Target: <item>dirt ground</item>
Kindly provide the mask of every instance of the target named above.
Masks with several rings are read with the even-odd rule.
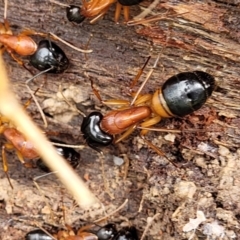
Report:
[[[116,25],[113,20],[114,7],[111,8],[104,18],[95,24],[90,24],[88,19],[80,25],[74,25],[67,21],[64,8],[45,1],[32,0],[28,1],[16,0],[9,2],[7,18],[14,32],[19,32],[25,28],[54,33],[77,46],[84,46],[92,33],[92,39],[88,47],[94,51],[86,56],[60,43],[71,62],[69,69],[62,75],[47,74],[46,82],[37,95],[39,101],[47,117],[48,123],[47,135],[71,144],[85,144],[80,132],[82,117],[68,106],[58,95],[60,84],[69,101],[87,114],[95,110],[105,113],[110,109],[101,104],[92,92],[89,78],[92,78],[103,99],[130,99],[128,88],[132,80],[149,55],[152,57],[140,80],[144,78],[156,59],[157,54],[161,51],[161,59],[151,78],[143,91],[152,93],[155,89],[159,88],[166,79],[180,72],[199,70],[205,71],[213,75],[217,82],[217,87],[209,101],[198,111],[184,118],[163,119],[157,126],[162,128],[183,130],[181,134],[149,132],[147,139],[161,149],[178,167],[176,167],[147,147],[141,139],[137,130],[126,140],[117,145],[103,148],[104,158],[87,146],[81,151],[81,162],[76,170],[99,200],[101,204],[94,205],[90,210],[84,210],[77,206],[73,198],[53,174],[38,180],[43,196],[34,184],[32,178],[44,174],[39,168],[27,169],[18,161],[15,152],[8,152],[9,173],[14,189],[11,189],[3,171],[0,171],[0,240],[22,240],[27,232],[40,226],[51,231],[52,226],[61,229],[67,224],[77,228],[109,214],[128,200],[121,209],[109,217],[106,221],[115,223],[118,229],[124,226],[136,226],[140,238],[149,223],[145,239],[240,239],[240,137],[239,133],[240,117],[240,69],[240,2],[236,0],[208,1],[159,1],[147,17],[156,16],[160,18],[146,25],[127,26],[122,23]],[[30,97],[23,83],[32,75],[20,66],[5,52],[4,57],[13,88],[20,101],[23,103]],[[34,103],[28,109],[30,115],[39,126],[44,126]],[[149,1],[145,1],[131,9],[131,15],[135,16],[151,5]],[[30,86],[34,90],[44,82],[44,75],[36,79]],[[1,3],[0,13],[3,20],[3,3]],[[116,162],[123,159],[123,164],[119,166]],[[5,143],[5,138],[1,136],[1,144]],[[195,131],[183,131],[186,129],[195,129]],[[37,42],[41,38],[33,37]],[[127,174],[125,169],[129,163]],[[23,58],[26,63],[29,58]],[[80,2],[68,1],[75,4]]]

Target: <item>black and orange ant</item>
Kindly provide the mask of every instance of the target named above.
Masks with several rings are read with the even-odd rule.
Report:
[[[94,23],[95,22],[104,15],[105,15],[108,10],[112,4],[117,3],[116,8],[115,15],[114,19],[116,23],[119,21],[120,16],[122,8],[123,8],[124,18],[127,23],[129,20],[129,7],[135,5],[136,5],[143,1],[144,0],[89,0],[91,1],[83,0],[83,1],[81,6],[71,5],[64,4],[54,0],[50,0],[50,2],[66,7],[66,9],[67,19],[71,22],[79,24],[79,23],[83,22],[85,18],[89,18],[91,19],[90,23]]]
[[[31,160],[39,159],[39,155],[31,141],[30,141],[23,135],[21,131],[16,128],[11,122],[10,120],[3,116],[0,116],[0,134],[4,134],[3,135],[7,141],[7,142],[3,144],[2,149],[2,153],[3,169],[6,175],[10,185],[13,189],[8,173],[8,167],[6,155],[6,150],[15,150],[18,158],[24,166],[29,168],[33,167],[33,164],[29,162],[25,162],[25,160]],[[68,163],[74,168],[78,166],[80,159],[80,154],[73,149],[69,147],[63,142],[53,139],[49,139],[52,140],[58,154],[65,158]],[[46,165],[42,161],[38,160],[37,166],[44,171],[49,171]],[[31,98],[25,103],[24,108],[27,108],[31,101]],[[34,92],[36,93],[38,89]]]
[[[142,84],[131,102],[126,100],[102,100],[102,99],[98,91],[92,86],[94,92],[97,97],[103,104],[110,105],[118,105],[122,108],[115,110],[113,110],[104,115],[99,112],[92,112],[86,117],[84,117],[81,127],[81,131],[88,145],[95,150],[100,151],[98,147],[106,146],[112,143],[117,143],[128,137],[136,128],[141,129],[141,135],[145,142],[152,148],[161,154],[154,145],[143,137],[150,130],[158,131],[158,129],[152,128],[150,127],[160,122],[162,118],[181,117],[192,113],[202,107],[207,100],[211,95],[215,87],[215,80],[211,75],[205,72],[201,71],[186,72],[180,73],[170,78],[158,89],[152,94],[148,94],[140,95],[140,93],[156,67],[160,56],[160,54],[155,62],[153,67],[149,72],[145,80]],[[131,85],[134,85],[139,77],[139,73]],[[118,134],[122,134],[120,137],[116,138],[114,136]],[[142,72],[143,68],[139,71]]]
[[[4,23],[0,23],[0,40],[1,54],[6,50],[11,56],[17,62],[28,70],[23,61],[14,55],[17,54],[23,56],[31,56],[29,63],[36,68],[41,71],[52,73],[62,73],[67,69],[69,65],[69,61],[62,49],[58,45],[53,42],[49,40],[49,37],[62,42],[72,48],[76,50],[85,53],[89,53],[93,50],[85,50],[77,48],[58,37],[52,33],[47,33],[49,34],[33,31],[35,30],[26,29],[17,35],[14,35],[11,30],[8,22],[6,17],[7,7],[7,0],[5,0]],[[30,36],[35,35],[47,38],[47,40],[41,40],[38,45]]]

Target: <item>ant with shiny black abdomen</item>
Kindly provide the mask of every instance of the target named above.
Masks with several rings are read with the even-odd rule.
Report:
[[[100,228],[97,232],[93,233],[89,232],[86,231],[86,227],[81,228],[75,233],[71,227],[68,227],[68,230],[61,230],[56,233],[52,234],[49,234],[44,231],[40,229],[38,229],[28,232],[25,237],[25,240],[36,240],[34,239],[43,240],[79,240],[79,239],[84,240],[122,240],[120,239],[129,240],[138,240],[137,230],[134,226],[122,228],[121,230],[117,231],[115,225],[115,224],[110,223]]]
[[[28,84],[34,78],[44,73],[52,73],[56,74],[63,73],[69,66],[69,60],[63,50],[54,42],[50,41],[49,37],[60,41],[77,51],[88,53],[92,52],[92,50],[83,50],[76,47],[68,43],[52,33],[47,34],[38,32],[28,29],[25,30],[18,35],[14,35],[11,30],[9,24],[7,20],[7,0],[5,0],[4,15],[4,23],[0,23],[0,49],[2,54],[6,50],[10,54],[13,59],[30,72],[31,72],[27,67],[24,62],[15,55],[16,54],[23,56],[30,56],[29,64],[35,68],[41,71],[41,72],[26,81],[26,86],[28,90],[35,102],[43,118],[45,127],[47,127],[47,123],[44,117],[40,107]],[[38,45],[29,35],[36,35],[44,37],[47,37],[47,39],[41,40]]]
[[[62,73],[67,69],[69,65],[69,61],[62,49],[58,45],[53,42],[49,40],[49,37],[62,42],[75,50],[85,53],[89,53],[93,50],[86,50],[80,49],[68,43],[52,33],[47,33],[49,34],[34,31],[29,29],[23,30],[20,34],[14,35],[7,20],[7,0],[5,0],[4,23],[0,23],[0,40],[1,54],[6,50],[11,56],[17,62],[28,70],[23,61],[14,55],[17,54],[23,56],[30,56],[29,64],[41,71],[52,73]],[[43,37],[48,38],[48,40],[41,40],[38,45],[30,36],[35,35]]]
[[[162,118],[181,117],[192,113],[202,107],[207,100],[211,95],[215,87],[215,80],[211,75],[203,71],[183,72],[171,77],[158,89],[152,94],[146,94],[140,95],[140,93],[156,67],[160,56],[160,54],[155,62],[153,67],[149,72],[145,80],[140,87],[131,102],[126,100],[119,100],[115,99],[111,100],[102,100],[102,99],[98,91],[92,86],[94,93],[101,102],[106,105],[121,106],[120,109],[110,111],[105,115],[99,112],[92,112],[86,117],[84,117],[81,127],[81,131],[85,140],[90,147],[98,151],[102,151],[98,148],[112,144],[110,143],[117,143],[128,137],[136,128],[141,129],[140,135],[147,144],[150,147],[159,154],[166,157],[160,150],[143,136],[149,131],[162,131],[169,132],[172,130],[152,128],[152,126],[160,122]],[[131,87],[135,85],[146,63],[134,80]],[[115,137],[116,134],[123,134],[116,138]],[[182,131],[174,130],[171,132],[180,132]]]
[[[10,185],[13,189],[8,173],[8,167],[5,149],[10,150],[14,149],[16,152],[18,158],[25,167],[32,168],[33,166],[30,162],[26,163],[25,160],[32,160],[39,159],[39,154],[37,153],[35,148],[31,141],[27,140],[23,134],[9,123],[7,125],[5,121],[5,124],[0,127],[0,133],[3,134],[7,141],[2,147],[2,151],[3,169],[8,179]],[[65,143],[61,141],[52,140],[55,142],[52,142],[55,146],[57,153],[63,157],[74,169],[79,165],[80,158],[80,154],[72,148],[68,147],[67,144],[64,148]],[[37,167],[46,172],[50,171],[46,165],[41,160],[37,160]],[[57,146],[59,142],[62,146]]]
[[[7,141],[7,142],[3,144],[2,149],[2,153],[3,169],[6,175],[10,185],[13,189],[8,173],[8,167],[6,154],[6,150],[15,150],[18,158],[24,166],[29,168],[33,167],[33,164],[29,162],[26,163],[25,160],[34,160],[39,158],[39,155],[31,141],[30,141],[23,135],[21,131],[14,126],[11,121],[4,116],[0,115],[0,134],[4,134],[3,135]],[[63,142],[54,139],[50,139],[55,147],[58,154],[65,158],[68,163],[75,169],[79,164],[80,158],[80,154]],[[38,160],[37,165],[39,168],[46,172],[50,170],[45,165],[39,160]],[[31,99],[29,99],[24,105],[25,109],[30,105]],[[38,89],[34,92],[38,91]]]
[[[66,9],[67,19],[71,22],[79,24],[79,23],[83,22],[85,18],[89,18],[91,19],[90,23],[94,23],[95,22],[104,15],[105,15],[108,10],[113,3],[116,3],[115,17],[114,18],[116,24],[119,20],[122,8],[123,8],[124,18],[127,23],[129,20],[129,7],[140,3],[144,0],[94,0],[86,1],[88,0],[83,0],[82,6],[70,5],[64,4],[54,0],[50,0],[50,2],[66,7]]]

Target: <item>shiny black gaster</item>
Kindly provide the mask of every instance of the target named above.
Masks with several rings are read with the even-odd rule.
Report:
[[[215,81],[213,77],[209,74],[205,72],[199,71],[195,71],[193,72],[186,72],[180,73],[170,78],[163,84],[162,88],[162,92],[164,99],[166,102],[167,106],[173,115],[180,117],[182,117],[195,111],[202,107],[208,98],[212,93],[215,87]]]
[[[74,150],[73,148],[67,147],[58,146],[54,146],[56,149],[57,153],[65,159],[74,169],[79,165],[80,157],[81,157],[79,153]],[[40,158],[37,162],[37,166],[43,171],[46,172],[50,172],[50,170]],[[67,144],[58,140],[52,139],[49,140],[56,143]]]

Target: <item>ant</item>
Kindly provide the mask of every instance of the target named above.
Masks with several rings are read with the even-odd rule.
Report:
[[[140,95],[140,93],[150,77],[160,58],[160,54],[159,54],[152,68],[149,72],[146,78],[138,90],[134,95],[132,102],[124,100],[115,100],[117,99],[103,101],[99,93],[94,87],[92,80],[91,83],[94,93],[103,104],[110,105],[118,105],[123,107],[119,109],[110,111],[105,116],[99,112],[92,112],[86,117],[84,117],[81,127],[81,131],[85,140],[90,147],[100,152],[99,147],[110,145],[112,143],[118,143],[127,137],[137,128],[141,129],[140,135],[147,144],[150,147],[161,155],[166,156],[150,142],[143,137],[149,130],[158,131],[163,131],[163,129],[152,128],[150,127],[160,122],[162,118],[181,117],[192,113],[202,107],[207,100],[211,95],[215,87],[215,81],[212,75],[202,71],[183,72],[171,77],[158,89],[152,94],[148,94]],[[147,61],[139,72],[133,82],[131,88],[135,85],[148,61],[149,61],[149,57]],[[120,137],[116,138],[114,136],[118,134],[122,134]],[[177,130],[172,130],[175,132],[182,132]]]
[[[85,231],[86,227],[80,228],[75,235],[74,231],[69,227],[66,227],[69,229],[66,231],[60,230],[55,234],[51,234],[51,235],[40,229],[38,229],[28,232],[25,237],[25,240],[32,240],[36,239],[41,240],[54,240],[52,239],[61,240],[80,240],[78,239],[87,240],[119,240],[123,239],[128,240],[138,240],[137,230],[134,226],[122,228],[121,230],[117,231],[115,225],[110,223],[100,228],[95,234],[90,232]]]
[[[4,23],[0,23],[0,34],[1,54],[6,50],[16,62],[25,68],[29,71],[29,69],[25,66],[24,62],[15,55],[16,54],[23,56],[30,56],[30,64],[36,68],[41,71],[52,73],[62,73],[67,69],[69,65],[69,61],[62,49],[57,45],[53,42],[49,41],[49,37],[62,42],[72,48],[76,50],[85,53],[89,53],[93,50],[85,50],[77,48],[58,37],[52,33],[43,33],[37,32],[33,30],[27,29],[23,30],[20,34],[14,35],[6,18],[7,6],[7,0],[5,0]],[[48,40],[41,40],[38,45],[30,36],[32,35],[37,35],[43,37],[47,37]]]
[[[27,140],[25,136],[10,122],[10,120],[5,117],[0,115],[0,133],[4,135],[4,136],[7,141],[2,147],[2,153],[3,169],[6,175],[10,185],[13,189],[8,173],[8,167],[6,155],[6,149],[9,150],[15,149],[17,156],[20,161],[24,166],[30,168],[34,165],[25,162],[25,159],[32,160],[39,159],[39,154],[37,153],[35,148],[31,141]],[[69,147],[62,142],[53,140],[53,144],[56,145],[56,150],[58,154],[64,157],[69,163],[74,169],[78,166],[80,158],[80,154],[73,149]],[[45,165],[39,161],[37,166],[44,171],[48,171]],[[30,98],[24,105],[25,110],[31,102]],[[39,90],[37,89],[34,94]],[[57,146],[58,144],[61,146]]]
[[[82,6],[70,5],[64,4],[54,0],[50,0],[50,2],[66,7],[66,11],[67,19],[71,22],[77,23],[78,24],[83,22],[85,18],[93,18],[90,22],[90,23],[94,23],[95,22],[105,14],[113,3],[117,2],[114,20],[115,20],[116,24],[120,18],[121,10],[123,7],[124,18],[127,23],[129,20],[129,7],[135,5],[136,5],[143,1],[144,0],[94,0],[86,1],[88,0],[83,0]]]

